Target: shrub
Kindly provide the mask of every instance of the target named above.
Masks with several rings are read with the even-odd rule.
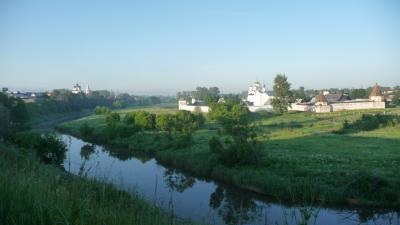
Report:
[[[95,114],[99,115],[102,114],[107,114],[111,111],[110,110],[108,107],[102,106],[97,106],[95,109]]]
[[[86,122],[80,126],[79,131],[80,136],[82,136],[84,138],[92,138],[93,136],[94,131],[94,127],[89,126]]]
[[[67,151],[66,146],[63,141],[53,134],[46,134],[42,135],[38,133],[18,133],[14,138],[14,143],[23,148],[28,149],[33,149],[38,157],[39,157],[41,161],[47,164],[51,164],[62,165],[65,158],[65,152]]]
[[[130,112],[126,114],[124,118],[123,122],[128,125],[135,125],[135,119],[136,113],[134,112]]]
[[[337,131],[335,131],[335,133],[340,134],[351,131],[368,131],[379,128],[379,126],[395,126],[400,123],[400,119],[398,115],[387,115],[379,114],[373,115],[367,114],[363,114],[361,118],[357,120],[352,123],[350,123],[346,120],[344,121],[341,129]]]
[[[111,104],[113,104],[113,107],[118,108],[125,108],[127,107],[127,103],[126,102],[121,100],[116,100],[118,101],[115,101]]]
[[[169,134],[173,131],[176,123],[175,118],[175,116],[171,114],[160,114],[156,116],[156,128],[162,131],[165,131]]]
[[[216,155],[217,159],[221,162],[226,166],[230,167],[234,166],[247,165],[257,165],[261,162],[262,158],[262,146],[259,142],[253,141],[241,141],[235,140],[225,139],[225,143],[222,143],[219,138],[214,136],[209,141],[209,147],[212,154]]]
[[[139,128],[143,130],[150,129],[154,128],[155,124],[154,117],[150,113],[140,110],[135,113],[134,121],[135,119],[135,125]]]
[[[108,127],[112,127],[116,125],[119,121],[120,123],[120,115],[118,113],[114,112],[113,113],[109,113],[106,117],[106,122]]]

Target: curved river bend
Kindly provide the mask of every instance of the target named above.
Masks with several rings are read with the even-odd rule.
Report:
[[[93,177],[114,184],[118,187],[129,191],[134,190],[145,197],[150,202],[154,202],[168,212],[172,212],[178,217],[194,221],[220,225],[227,224],[299,224],[304,216],[311,215],[307,224],[329,225],[344,224],[348,225],[357,224],[389,224],[400,225],[400,212],[381,212],[358,208],[352,209],[309,207],[294,206],[270,201],[264,197],[212,181],[208,181],[190,176],[175,169],[162,166],[153,158],[146,158],[128,155],[122,151],[111,151],[101,146],[91,144],[69,135],[59,134],[68,147],[64,164],[65,169],[73,174]]]

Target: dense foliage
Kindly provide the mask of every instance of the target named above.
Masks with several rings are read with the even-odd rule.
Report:
[[[351,99],[362,99],[367,98],[369,93],[367,93],[366,89],[360,88],[356,89],[352,89],[349,96],[350,96]]]
[[[196,100],[200,100],[205,102],[208,105],[212,103],[217,102],[220,96],[220,91],[218,87],[212,87],[208,88],[204,87],[197,87],[195,91],[190,91],[178,92],[177,95],[178,99],[181,98],[185,99],[186,101],[190,102],[192,97],[196,99]]]
[[[103,114],[107,114],[111,111],[110,110],[108,107],[104,106],[96,106],[95,110],[95,114],[99,115]]]
[[[380,127],[389,126],[399,126],[400,124],[400,117],[399,115],[395,115],[373,114],[363,114],[360,119],[357,120],[351,123],[349,123],[346,119],[343,123],[342,127],[339,131],[335,131],[335,133],[357,132],[358,131],[368,131],[372,130],[377,129]]]
[[[128,112],[121,118],[120,114],[116,112],[110,112],[105,115],[105,128],[96,130],[93,126],[91,126],[87,123],[82,124],[79,128],[79,135],[84,138],[90,140],[102,140],[108,142],[119,138],[132,140],[131,141],[133,145],[140,146],[145,131],[146,132],[158,132],[162,135],[164,134],[168,141],[167,146],[176,147],[184,147],[191,143],[193,132],[205,123],[205,117],[200,113],[192,113],[188,111],[179,111],[175,114],[158,114],[158,115],[141,110],[136,111]]]
[[[257,131],[256,127],[251,125],[251,121],[250,114],[247,107],[235,103],[232,107],[225,106],[224,104],[219,104],[218,106],[214,106],[212,114],[222,126],[224,131],[228,136],[222,140],[215,136],[209,140],[209,145],[210,151],[215,154],[219,161],[220,161],[227,166],[237,166],[251,164],[257,165],[262,160],[262,145],[257,140]]]
[[[25,104],[22,100],[18,98],[10,97],[0,92],[0,138],[6,138],[14,132],[28,128],[27,123],[30,119],[30,116],[28,112]]]
[[[275,110],[280,113],[285,112],[287,112],[291,102],[293,102],[293,94],[290,90],[290,88],[291,84],[287,81],[287,76],[283,74],[279,74],[274,78],[274,82],[273,89],[275,93],[275,97],[271,100],[271,103],[274,109]]]
[[[42,162],[47,164],[62,165],[65,158],[65,152],[67,151],[66,146],[63,141],[53,134],[48,134],[32,133],[34,132],[28,133],[25,132],[21,133],[17,133],[13,138],[13,143],[21,148],[34,151],[39,158]]]

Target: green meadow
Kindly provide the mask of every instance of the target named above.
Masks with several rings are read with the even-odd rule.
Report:
[[[200,176],[209,177],[231,184],[241,188],[268,195],[284,201],[290,201],[342,205],[359,205],[386,208],[400,208],[400,129],[399,125],[382,127],[372,130],[340,134],[334,133],[342,128],[344,121],[353,122],[360,118],[364,114],[377,114],[400,115],[400,107],[383,110],[347,111],[321,114],[298,112],[291,112],[282,114],[268,113],[258,113],[252,114],[255,123],[262,131],[258,139],[264,144],[262,163],[257,165],[226,167],[222,165],[215,160],[209,149],[208,140],[215,135],[221,135],[219,131],[220,127],[213,121],[208,121],[194,134],[192,145],[181,148],[163,148],[156,143],[163,142],[158,131],[145,132],[142,139],[154,155],[160,162],[172,165],[184,169]],[[86,123],[95,128],[95,132],[99,132],[106,127],[104,115],[92,115],[80,119],[63,123],[57,127],[62,131],[79,137],[79,129],[82,124]],[[122,116],[128,112],[136,110],[144,110],[155,114],[176,112],[178,108],[170,106],[157,106],[126,109],[117,111]],[[104,144],[127,148],[136,152],[142,150],[130,144],[130,138],[114,140],[98,140]]]

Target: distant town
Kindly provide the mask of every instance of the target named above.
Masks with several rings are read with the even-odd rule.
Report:
[[[297,90],[293,90],[294,94],[299,91],[303,93],[299,96],[295,96],[294,102],[288,107],[288,111],[293,111],[326,112],[330,112],[344,110],[371,109],[376,108],[385,108],[385,105],[391,105],[393,100],[398,101],[398,94],[396,97],[396,92],[399,88],[398,86],[392,87],[382,87],[377,84],[367,89],[339,89],[335,88],[318,90],[306,90],[302,87]],[[271,101],[274,97],[275,93],[267,90],[265,85],[257,81],[248,87],[247,95],[242,95],[242,102],[247,105],[250,112],[262,111],[273,111]],[[21,99],[26,103],[30,103],[40,101],[52,96],[53,91],[38,92],[11,90],[4,86],[1,91],[8,96]],[[178,106],[180,110],[194,111],[199,110],[206,113],[210,110],[203,100],[191,96],[190,101],[182,98],[179,99]],[[77,94],[90,95],[92,91],[88,83],[84,89],[78,82],[69,89],[71,94]],[[218,102],[224,102],[224,96],[222,93]]]

